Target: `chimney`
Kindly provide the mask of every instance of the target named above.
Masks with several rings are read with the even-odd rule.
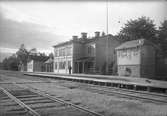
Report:
[[[81,34],[81,38],[84,39],[88,38],[87,37],[87,33],[83,32]]]
[[[100,37],[100,32],[96,31],[95,34],[96,39],[98,37]]]
[[[74,40],[78,40],[78,36],[72,36],[73,41]]]

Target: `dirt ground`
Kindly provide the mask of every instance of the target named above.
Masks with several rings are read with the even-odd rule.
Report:
[[[106,116],[167,116],[167,104],[161,104],[147,103],[143,101],[134,100],[132,99],[122,98],[115,96],[109,96],[101,94],[96,93],[92,93],[88,91],[79,89],[74,83],[63,81],[48,79],[42,79],[43,82],[44,81],[50,81],[50,82],[54,81],[56,83],[43,83],[23,84],[19,84],[19,86],[27,86],[27,85],[48,93],[55,96],[69,101],[84,107],[95,111],[105,115]],[[41,81],[40,77],[23,76],[22,74],[18,73],[4,73],[0,71],[0,82],[12,82],[17,81],[21,82],[33,80],[34,81]],[[67,85],[67,87],[61,86],[62,84]]]

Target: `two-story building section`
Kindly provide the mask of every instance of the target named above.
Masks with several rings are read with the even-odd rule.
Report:
[[[87,38],[87,33],[81,33],[81,38],[76,37],[78,36],[73,36],[73,39],[69,41],[55,45],[54,48],[54,72],[57,73],[69,73],[69,68],[71,65],[72,69],[72,73],[100,73],[100,74],[105,71],[104,70],[108,73],[109,71],[110,70],[106,71],[106,63],[108,64],[107,66],[113,65],[114,61],[115,60],[116,60],[114,53],[114,49],[121,43],[115,38],[111,35],[104,35],[100,36],[100,32],[95,32],[95,36],[91,38]]]
[[[73,60],[72,62],[73,58],[73,42],[71,41],[70,41],[63,43],[59,44],[56,46],[54,46],[54,72],[57,73],[67,73],[68,71],[69,66],[73,67],[73,62],[72,64]]]

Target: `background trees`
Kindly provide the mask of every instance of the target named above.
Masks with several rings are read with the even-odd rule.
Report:
[[[19,61],[15,54],[14,54],[8,58],[5,58],[2,63],[3,69],[8,70],[13,70],[17,71],[18,69],[18,67]]]
[[[23,45],[22,43],[19,49],[16,53],[17,57],[20,62],[20,63],[25,64],[27,63],[28,55],[29,53],[25,47],[24,43]]]
[[[154,43],[160,47],[162,52],[163,56],[167,57],[167,20],[164,20],[164,22],[162,22],[159,28],[156,28],[156,26],[153,21],[149,18],[145,17],[140,17],[140,18],[133,20],[128,21],[118,34],[117,33],[116,37],[123,42],[131,40],[142,39],[140,38],[146,39]]]
[[[38,56],[36,55],[41,56],[47,56],[45,53],[43,53],[37,52],[37,49],[35,48],[30,49],[29,51],[26,49],[24,44],[21,44],[21,45],[17,52],[11,56],[7,58],[4,59],[2,63],[0,63],[0,69],[9,70],[20,70],[25,71],[27,67],[27,62],[31,56]],[[52,53],[48,56],[52,57],[53,57],[53,54]]]
[[[159,43],[160,43],[163,54],[166,58],[167,54],[167,21],[166,19],[163,23],[162,21],[160,28],[159,26],[158,35]]]
[[[19,70],[20,63],[22,65],[26,65],[28,56],[28,52],[24,45],[25,44],[21,44],[21,45],[17,52],[11,56],[7,58],[6,58],[3,60],[1,65],[1,69],[8,70],[15,70],[15,71]]]
[[[140,17],[140,18],[133,20],[128,21],[125,25],[121,30],[117,36],[118,36],[118,38],[124,41],[131,40],[139,39],[142,38],[147,39],[155,43],[157,42],[157,36],[156,38],[157,31],[154,23],[152,22],[154,21],[146,17]]]
[[[24,43],[23,45],[22,43],[18,51],[16,52],[17,58],[19,61],[19,65],[18,66],[19,70],[25,71],[26,70],[27,60],[28,62],[28,57],[29,53],[25,47]]]

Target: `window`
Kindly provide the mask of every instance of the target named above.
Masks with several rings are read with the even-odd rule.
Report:
[[[133,51],[133,55],[135,56],[138,55],[138,49],[136,47]]]
[[[72,54],[72,47],[67,47],[66,50],[67,48],[66,52],[67,51],[66,55],[69,56],[73,55]]]
[[[132,55],[132,51],[131,50],[127,50],[127,58],[130,59],[132,58],[131,53]]]
[[[61,49],[59,51],[59,56],[65,56],[65,48]]]
[[[57,62],[55,62],[55,69],[57,69]]]
[[[33,65],[32,64],[28,64],[28,68],[31,69],[33,68]]]
[[[118,57],[121,57],[121,51],[117,51]]]
[[[88,62],[88,68],[92,68],[94,64],[93,62]]]
[[[121,57],[123,58],[127,56],[127,50],[122,50]]]
[[[59,62],[59,69],[65,69],[65,61],[63,62]]]
[[[55,57],[59,56],[58,55],[58,51],[59,50],[55,49]]]
[[[92,44],[88,46],[87,49],[88,54],[94,55],[95,53],[95,44]]]
[[[91,46],[88,46],[88,54],[91,54]]]

